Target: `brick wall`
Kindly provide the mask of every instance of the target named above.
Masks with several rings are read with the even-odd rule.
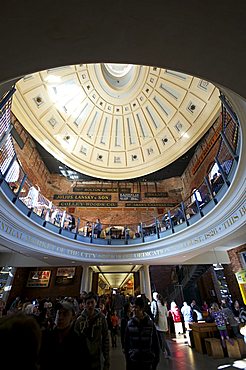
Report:
[[[201,166],[197,166],[200,157],[206,151],[213,136],[220,129],[221,121],[219,118],[199,145],[193,158],[190,162],[182,177],[176,177],[154,183],[133,183],[123,182],[122,186],[131,189],[131,192],[141,192],[141,201],[151,203],[167,203],[178,204],[189,195],[192,189],[202,182],[205,175],[209,167],[213,161],[218,148],[218,144],[214,145],[206,155]],[[56,206],[60,202],[52,199],[54,194],[60,194],[73,193],[72,182],[68,181],[65,177],[55,174],[50,174],[47,168],[41,158],[35,146],[35,142],[14,116],[12,116],[12,122],[18,133],[23,141],[24,145],[22,150],[16,143],[15,148],[24,170],[26,172],[31,183],[39,185],[42,194],[52,201]],[[172,207],[132,208],[125,208],[124,203],[119,201],[118,197],[118,193],[111,193],[111,201],[119,203],[117,208],[82,208],[76,207],[73,213],[75,217],[80,217],[82,225],[87,220],[94,222],[98,217],[105,226],[110,224],[121,225],[135,226],[141,221],[148,224],[154,222],[154,218],[161,214],[165,213]],[[144,198],[144,192],[168,192],[168,197],[162,198]],[[101,182],[93,181],[93,187],[106,186]],[[107,183],[107,187],[116,186],[116,184]],[[90,186],[89,181],[83,185]],[[193,169],[197,167],[195,174]]]
[[[61,175],[55,174],[50,174],[35,146],[35,142],[14,116],[12,116],[12,123],[23,141],[24,145],[22,150],[15,142],[15,148],[19,159],[24,170],[32,184],[38,184],[42,194],[58,206],[60,201],[53,200],[54,194],[66,194],[73,193],[72,182]],[[74,214],[75,217],[80,217],[82,225],[87,220],[94,222],[96,218],[100,218],[101,222],[106,225],[112,224],[127,225],[137,225],[140,221],[148,223],[153,223],[155,218],[160,213],[165,213],[170,207],[137,208],[125,208],[125,202],[119,202],[118,193],[107,193],[112,196],[111,201],[119,203],[117,208],[85,208],[75,207]],[[139,182],[134,183],[128,182],[121,183],[121,187],[130,188],[132,192],[141,192],[141,201],[151,203],[167,203],[178,204],[182,201],[181,191],[183,187],[182,179],[179,177],[175,177],[155,183],[148,182],[139,184]],[[78,186],[111,187],[115,187],[118,183],[105,183],[94,181],[85,183]],[[144,192],[168,192],[168,196],[164,198],[145,198]],[[60,207],[62,209],[69,209]]]
[[[140,222],[153,223],[154,221],[154,217],[158,217],[158,207],[148,208],[134,208],[125,207],[125,202],[119,200],[118,193],[107,193],[107,195],[111,195],[111,202],[117,202],[119,207],[113,208],[100,208],[102,207],[87,208],[75,207],[74,214],[76,217],[80,217],[81,223],[85,223],[86,219],[92,222],[95,222],[96,218],[100,218],[101,222],[106,225],[112,224],[114,225],[121,224],[130,226],[132,224],[136,224]],[[131,192],[141,192],[141,200],[144,202],[155,203],[160,202],[177,204],[181,202],[182,198],[180,192],[173,192],[173,189],[178,189],[182,188],[182,183],[180,177],[177,177],[162,181],[157,184],[141,184],[141,188],[136,185],[138,184],[124,183],[124,187],[131,189]],[[50,176],[50,180],[47,189],[48,198],[53,200],[53,194],[80,194],[78,193],[74,193],[70,182],[64,177],[54,174]],[[144,193],[147,192],[168,192],[168,197],[162,198],[145,198]],[[87,182],[84,186],[105,187],[105,184],[93,182],[93,185]],[[171,207],[162,207],[161,212],[165,212]],[[58,206],[60,201],[54,199],[53,203]],[[106,187],[112,187],[109,183]]]
[[[183,192],[183,198],[186,199],[189,195],[192,190],[199,187],[198,185],[204,183],[204,178],[207,174],[211,166],[218,151],[219,145],[219,140],[217,140],[215,144],[211,147],[211,141],[216,134],[217,136],[221,129],[221,117],[219,117],[211,128],[202,140],[198,146],[194,155],[187,167],[182,176],[183,186],[184,187]],[[204,157],[202,163],[198,165],[200,157],[203,157],[204,153],[208,153]],[[208,147],[211,149],[208,152]]]
[[[36,148],[34,141],[28,133],[12,114],[11,121],[24,144],[23,150],[14,141],[16,153],[24,171],[28,176],[28,178],[32,184],[38,184],[41,192],[44,196],[47,192],[47,183],[49,180],[50,174],[47,168],[39,154]]]

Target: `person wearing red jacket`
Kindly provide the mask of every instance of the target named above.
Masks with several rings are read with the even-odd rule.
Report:
[[[173,302],[175,301],[171,302],[170,310],[169,311],[172,317],[174,324],[175,332],[175,336],[177,337],[182,334],[183,334],[183,330],[182,315],[180,310],[176,303],[177,302]]]

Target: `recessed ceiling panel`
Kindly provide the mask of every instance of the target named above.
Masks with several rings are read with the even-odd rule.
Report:
[[[51,69],[26,76],[17,83],[11,110],[27,130],[44,148],[72,169],[90,176],[112,180],[122,180],[141,177],[167,166],[186,152],[202,137],[217,117],[220,110],[219,91],[209,82],[179,72],[152,67],[126,64],[122,65],[112,64],[85,64]]]

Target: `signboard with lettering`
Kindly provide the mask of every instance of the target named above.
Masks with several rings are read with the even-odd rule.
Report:
[[[85,187],[77,186],[73,188],[73,192],[87,192],[91,193],[91,192],[108,193],[117,193],[119,191],[118,188],[104,188],[106,187],[99,188]]]
[[[118,205],[118,203],[116,202],[82,202],[76,201],[78,202],[74,202],[66,201],[68,202],[63,201],[65,202],[59,202],[58,206],[59,205],[61,207],[103,207],[108,207],[112,208],[113,207],[117,207]]]
[[[158,207],[173,207],[177,205],[176,203],[125,203],[125,207],[135,207],[133,208],[138,207],[151,208]]]
[[[131,193],[131,188],[120,188],[118,189],[119,193]]]
[[[171,193],[178,193],[183,191],[183,190],[182,186],[181,188],[177,188],[171,189],[168,191]]]
[[[54,194],[53,199],[56,200],[111,200],[112,196],[110,195],[93,195],[75,194]]]
[[[122,201],[139,201],[141,200],[141,196],[140,193],[119,193],[119,200]]]
[[[168,197],[168,192],[145,192],[145,196],[146,198],[155,197],[153,198],[158,197]]]

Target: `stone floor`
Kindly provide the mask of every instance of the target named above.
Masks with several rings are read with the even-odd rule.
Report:
[[[195,349],[189,347],[183,338],[179,340],[169,338],[168,341],[172,354],[171,359],[165,359],[163,354],[161,355],[161,359],[159,364],[157,370],[233,370],[246,369],[246,359],[236,360],[226,357],[222,359],[214,359],[206,354],[201,354],[195,351]],[[111,365],[110,370],[125,370],[125,361],[118,338],[118,344],[117,348],[111,348]]]

